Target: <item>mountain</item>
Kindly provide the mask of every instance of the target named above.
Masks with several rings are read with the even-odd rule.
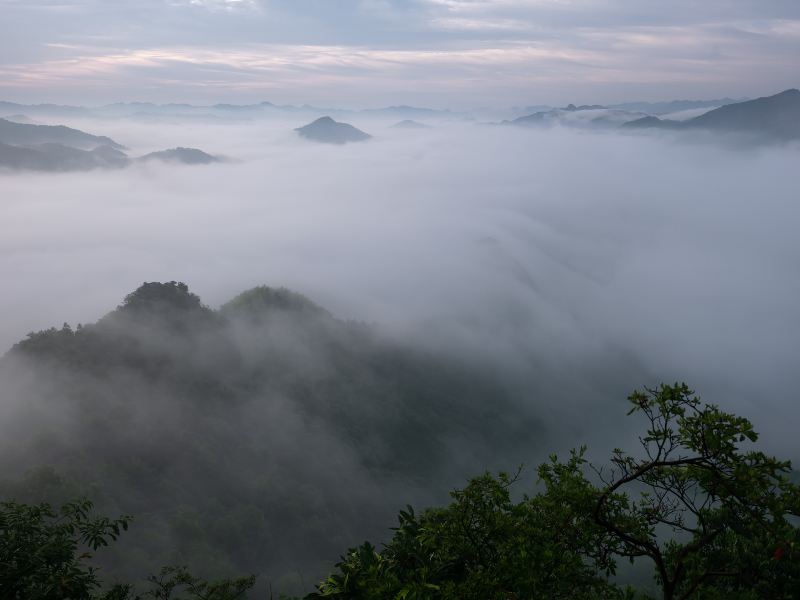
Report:
[[[685,127],[684,122],[665,119],[660,119],[655,116],[650,115],[623,123],[621,126],[627,129],[646,129],[650,128],[673,129],[680,129]]]
[[[105,136],[97,136],[64,126],[37,125],[13,122],[5,119],[0,119],[0,143],[25,146],[35,144],[54,143],[90,151],[99,146],[107,146],[119,150],[125,150],[124,146]]]
[[[431,126],[412,120],[407,119],[399,122],[393,125],[392,124],[392,128],[401,129],[412,129],[416,130],[425,129],[431,129]]]
[[[344,144],[350,142],[364,141],[373,137],[349,124],[335,121],[330,117],[326,116],[320,118],[305,126],[295,129],[299,135],[307,139],[323,143],[338,144]]]
[[[341,548],[366,538],[382,536],[397,504],[447,498],[447,491],[467,475],[508,464],[509,457],[529,456],[542,437],[541,425],[526,412],[513,387],[489,367],[426,352],[390,339],[375,327],[339,319],[308,298],[283,288],[259,287],[244,292],[214,311],[182,282],[148,282],[127,295],[118,307],[93,324],[52,328],[28,335],[0,360],[0,498],[56,502],[90,493],[102,513],[137,515],[136,524],[103,566],[105,574],[131,580],[176,561],[213,576],[251,572],[280,589],[303,573],[307,584],[321,577]]]
[[[576,111],[605,109],[607,107],[600,105],[583,105],[577,106],[573,104],[569,104],[561,110],[572,112]]]
[[[209,154],[194,148],[177,147],[176,148],[150,153],[139,158],[140,161],[159,160],[166,162],[189,164],[189,165],[206,164],[220,162],[220,158]]]
[[[716,131],[752,133],[787,140],[800,138],[800,89],[789,89],[775,95],[723,106],[687,121],[685,127],[707,129]]]
[[[53,143],[34,144],[29,146],[18,146],[0,143],[0,167],[19,169],[57,172],[62,171],[89,170],[97,168],[117,168],[127,166],[129,159],[124,153],[110,146],[99,146],[89,151],[61,144]]]
[[[78,116],[91,116],[91,110],[84,107],[69,106],[52,104],[46,104],[26,105],[4,101],[0,101],[0,113],[5,113],[7,114],[20,113],[53,116],[67,116],[71,117]]]
[[[720,133],[742,134],[762,139],[779,140],[787,140],[800,139],[800,90],[790,89],[775,95],[726,105],[685,121],[674,121],[651,116],[624,123],[623,127],[631,129],[646,129],[651,128],[681,130],[704,130]]]
[[[130,165],[132,161],[125,153],[108,145],[102,145],[88,151],[56,143],[33,144],[22,146],[0,143],[0,167],[11,169],[32,170],[52,172],[59,172],[89,170],[99,168],[121,168]],[[151,153],[136,159],[140,161],[160,160],[169,163],[178,163],[194,165],[219,162],[221,159],[197,149],[179,147],[172,149]]]

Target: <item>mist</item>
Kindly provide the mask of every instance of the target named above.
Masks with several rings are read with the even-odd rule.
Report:
[[[433,355],[469,362],[501,379],[520,412],[542,424],[527,447],[506,455],[460,438],[448,446],[458,475],[387,488],[373,480],[330,432],[302,420],[286,397],[272,404],[268,418],[281,456],[292,456],[292,439],[313,440],[314,448],[291,462],[301,480],[315,481],[323,494],[334,494],[340,482],[323,478],[311,457],[328,456],[366,505],[442,498],[444,484],[465,473],[539,462],[549,453],[588,443],[598,459],[634,431],[624,420],[625,396],[636,387],[685,380],[708,401],[753,419],[763,447],[788,458],[800,458],[794,437],[800,406],[795,400],[800,322],[798,315],[800,248],[796,239],[799,146],[781,145],[748,148],[655,135],[553,128],[532,130],[444,121],[427,130],[400,131],[381,119],[348,120],[375,137],[369,142],[344,146],[317,145],[300,139],[292,129],[305,123],[294,120],[187,122],[84,119],[66,123],[125,143],[134,156],[165,147],[190,146],[230,158],[228,162],[204,166],[140,164],[124,169],[62,174],[4,173],[0,176],[0,276],[8,285],[0,300],[0,345],[5,351],[31,331],[97,321],[144,281],[183,281],[213,309],[254,285],[285,286],[308,297],[340,319],[368,323],[388,339]],[[3,390],[6,418],[38,383],[36,376]],[[151,390],[165,412],[158,420],[167,431],[177,423],[160,392]],[[245,327],[232,337],[241,348],[249,344]],[[299,357],[312,370],[325,361]]]
[[[742,402],[790,409],[775,391],[788,389],[799,324],[794,316],[799,252],[794,239],[797,146],[745,150],[675,143],[667,139],[553,129],[534,132],[447,123],[429,131],[397,132],[373,123],[354,123],[375,134],[373,142],[339,148],[297,140],[290,122],[173,125],[91,121],[72,124],[108,134],[139,152],[176,145],[194,146],[237,159],[236,163],[195,167],[148,165],[125,170],[56,175],[3,174],[2,278],[15,286],[1,301],[0,345],[7,347],[30,331],[54,324],[94,321],[143,281],[181,279],[213,307],[255,284],[283,285],[307,295],[341,317],[373,322],[433,345],[463,342],[519,358],[524,348],[576,363],[612,348],[629,352],[662,379],[683,378],[701,384],[741,378],[730,390]]]

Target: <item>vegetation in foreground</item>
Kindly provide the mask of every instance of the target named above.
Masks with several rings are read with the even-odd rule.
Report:
[[[645,428],[636,454],[615,449],[607,466],[588,464],[583,447],[562,461],[555,456],[538,468],[542,490],[515,500],[511,492],[517,476],[487,474],[471,480],[465,488],[452,493],[452,504],[417,514],[410,507],[402,511],[391,539],[380,552],[370,542],[346,552],[332,572],[307,599],[497,599],[548,598],[593,599],[646,598],[647,593],[619,585],[614,578],[619,560],[646,561],[653,567],[659,596],[665,600],[697,598],[751,600],[797,599],[800,588],[800,532],[794,519],[800,514],[800,487],[790,482],[791,465],[744,446],[758,440],[750,421],[703,403],[686,385],[679,384],[632,393],[630,413],[644,418]],[[58,514],[47,505],[31,506],[7,501],[0,511],[0,598],[75,599],[194,598],[212,600],[244,598],[254,582],[253,577],[207,582],[182,567],[167,567],[140,586],[128,584],[104,587],[92,563],[93,553],[118,537],[128,526],[130,517],[110,518],[91,516],[89,502],[66,504]]]

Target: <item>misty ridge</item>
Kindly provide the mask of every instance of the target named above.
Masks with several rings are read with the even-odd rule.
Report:
[[[607,107],[599,105],[569,105],[563,108],[538,107],[545,108],[498,124],[537,128],[559,126],[587,129],[659,130],[689,134],[698,132],[721,137],[721,141],[748,145],[792,142],[800,139],[800,90],[791,89],[772,96],[738,102],[727,99],[715,101],[675,101],[667,103],[629,103]],[[13,114],[0,121],[0,167],[46,171],[90,170],[96,168],[122,168],[137,162],[155,160],[193,165],[220,162],[223,158],[198,149],[179,146],[168,150],[153,151],[132,160],[125,152],[126,147],[106,136],[99,136],[61,125],[40,125],[25,114]],[[111,117],[139,120],[146,118],[157,121],[164,118],[201,122],[275,119],[286,114],[311,115],[322,110],[306,105],[301,107],[277,106],[267,102],[256,105],[242,106],[224,104],[207,107],[184,105],[117,104],[93,109],[52,105],[21,105],[4,102],[0,106],[7,111],[27,110],[32,114],[44,114],[50,118]],[[303,126],[293,128],[300,137],[311,141],[339,145],[370,140],[373,136],[352,125],[324,115]],[[472,120],[474,116],[414,107],[401,106],[367,111],[327,111],[363,119],[415,116],[445,123]],[[393,129],[422,130],[432,125],[406,118],[393,124]]]
[[[0,274],[15,290],[1,296],[0,358],[0,494],[23,501],[60,503],[85,494],[106,514],[134,514],[136,519],[121,543],[98,558],[111,581],[136,579],[164,564],[186,564],[210,577],[258,574],[258,592],[307,593],[333,566],[341,552],[366,540],[388,541],[399,508],[442,504],[468,477],[526,464],[521,483],[536,490],[536,464],[584,443],[601,454],[640,435],[624,419],[624,398],[635,386],[687,379],[709,400],[754,420],[763,434],[759,447],[797,461],[796,361],[800,328],[796,315],[800,253],[796,240],[799,147],[795,128],[799,106],[796,90],[780,94],[780,110],[761,101],[546,108],[506,120],[400,106],[374,111],[331,111],[328,120],[313,107],[148,105],[112,105],[101,109],[0,105],[21,126],[65,123],[69,128],[19,129],[0,121],[0,160],[15,168],[1,175]],[[295,131],[316,124],[310,140]]]
[[[128,579],[154,571],[166,560],[188,563],[213,577],[252,571],[286,591],[323,577],[331,556],[358,536],[383,534],[381,524],[392,516],[385,503],[400,492],[413,501],[429,502],[468,474],[472,465],[506,449],[531,446],[530,434],[538,429],[535,419],[512,405],[510,394],[488,371],[478,372],[463,361],[435,356],[389,340],[367,325],[341,321],[308,299],[284,289],[258,287],[237,296],[214,312],[182,283],[144,283],[117,308],[93,324],[46,330],[27,336],[0,361],[3,399],[2,469],[4,494],[33,502],[44,496],[65,502],[74,493],[92,493],[103,510],[147,514],[148,523],[131,536],[129,546],[105,565],[118,577]],[[13,433],[24,424],[24,435]],[[432,478],[445,478],[431,487]]]

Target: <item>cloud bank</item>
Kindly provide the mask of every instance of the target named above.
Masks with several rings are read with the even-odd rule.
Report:
[[[488,361],[521,385],[535,384],[554,393],[544,410],[554,422],[568,420],[599,395],[661,380],[684,379],[721,404],[737,408],[773,433],[767,443],[796,454],[791,431],[798,415],[793,398],[800,329],[794,310],[800,286],[794,274],[800,259],[794,228],[800,209],[795,201],[797,148],[728,149],[706,144],[678,144],[662,138],[553,129],[531,131],[444,123],[430,130],[408,132],[368,119],[352,123],[376,136],[371,142],[340,147],[319,146],[296,138],[293,122],[146,124],[113,121],[92,127],[140,152],[183,144],[238,158],[238,162],[193,168],[148,164],[121,171],[55,175],[15,174],[2,176],[4,218],[0,227],[0,275],[13,291],[0,298],[0,343],[5,349],[31,329],[95,320],[143,281],[185,280],[208,304],[217,305],[255,284],[284,285],[306,294],[340,317],[379,323],[385,331],[436,351],[465,353]],[[591,435],[591,423],[577,420],[581,435]]]

